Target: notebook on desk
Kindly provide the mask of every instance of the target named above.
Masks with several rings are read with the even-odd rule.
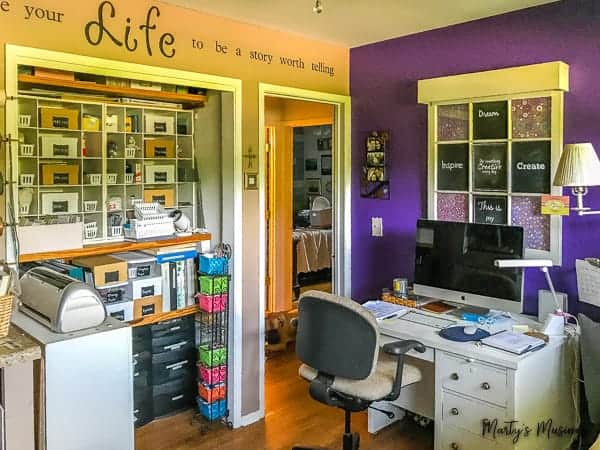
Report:
[[[519,355],[539,348],[545,345],[545,342],[541,339],[523,334],[511,332],[512,331],[503,331],[480,340],[483,344]]]
[[[372,300],[366,302],[361,305],[371,312],[375,317],[378,321],[398,317],[408,311],[405,307],[395,304],[383,301],[376,300]]]

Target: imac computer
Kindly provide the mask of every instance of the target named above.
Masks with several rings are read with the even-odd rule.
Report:
[[[523,227],[451,222],[421,219],[417,221],[414,293],[418,295],[435,298],[455,303],[516,313],[522,312],[523,268],[500,268],[495,264],[495,260],[510,259],[521,259],[524,255]]]

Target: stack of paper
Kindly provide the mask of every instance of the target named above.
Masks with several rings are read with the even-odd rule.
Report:
[[[486,345],[513,353],[520,355],[526,352],[534,350],[546,344],[542,339],[523,334],[507,331],[502,332],[498,333],[482,339],[481,342]]]
[[[368,301],[361,305],[374,315],[377,320],[382,320],[400,316],[408,310],[403,306],[387,302],[376,300]]]

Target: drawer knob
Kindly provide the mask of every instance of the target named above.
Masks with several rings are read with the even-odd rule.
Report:
[[[456,416],[459,415],[459,412],[457,408],[452,408],[450,411],[452,415]]]
[[[452,373],[450,376],[451,379],[455,381],[459,379],[459,375],[456,373]]]
[[[450,446],[451,450],[459,450],[460,447],[459,446],[457,443],[453,442]]]
[[[490,390],[490,384],[486,382],[483,382],[481,386],[483,390]]]

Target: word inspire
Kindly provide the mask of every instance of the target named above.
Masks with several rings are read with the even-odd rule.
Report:
[[[500,117],[500,113],[497,111],[486,111],[479,109],[478,112],[478,116],[481,118]]]
[[[138,46],[138,40],[134,37],[134,33],[130,17],[126,17],[126,23],[123,34],[121,39],[117,38],[116,34],[108,28],[105,16],[107,13],[110,18],[116,17],[116,9],[110,1],[106,0],[101,2],[98,8],[98,13],[97,20],[88,22],[85,27],[85,37],[90,44],[96,46],[100,44],[106,35],[118,48],[124,46],[128,51],[133,52],[137,50]],[[158,7],[153,6],[148,9],[144,23],[138,26],[139,30],[144,32],[146,49],[149,56],[153,56],[152,36],[152,32],[157,29],[157,25],[153,23],[153,16],[160,17],[160,11]],[[174,47],[175,41],[174,35],[170,33],[163,33],[157,38],[158,49],[163,56],[170,58],[174,56],[176,51]]]
[[[502,162],[497,159],[488,160],[480,159],[478,162],[477,170],[484,174],[492,175],[496,175],[502,168]]]
[[[521,438],[527,438],[532,437],[549,439],[577,435],[580,429],[573,427],[568,427],[554,424],[553,420],[549,419],[539,422],[533,427],[523,424],[521,424],[517,421],[505,421],[502,423],[497,419],[491,420],[487,419],[483,419],[482,437],[491,437],[495,440],[499,438],[510,438],[515,445]]]
[[[453,171],[454,169],[461,170],[464,168],[464,163],[458,162],[446,162],[442,160],[441,162],[441,166],[443,170]]]

